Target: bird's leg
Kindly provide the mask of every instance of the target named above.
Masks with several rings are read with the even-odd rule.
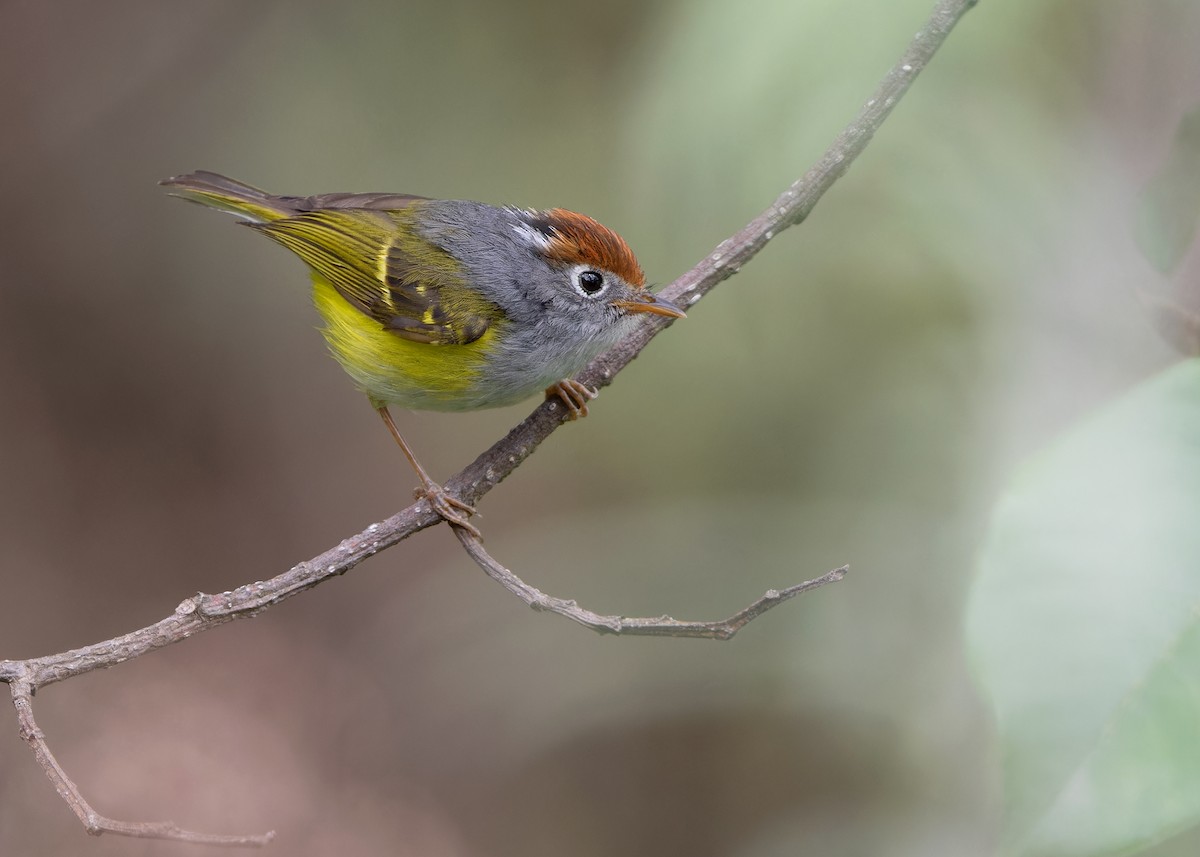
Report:
[[[558,398],[565,404],[568,410],[568,419],[573,420],[588,416],[588,402],[597,397],[598,391],[587,386],[573,379],[564,379],[546,389],[545,394],[547,399]]]
[[[382,405],[377,408],[378,412],[423,485],[414,491],[415,497],[427,499],[433,508],[444,520],[453,525],[461,527],[476,537],[481,539],[481,532],[467,520],[470,516],[476,513],[476,508],[452,496],[440,485],[433,481],[416,458],[413,452],[398,430],[386,405]]]

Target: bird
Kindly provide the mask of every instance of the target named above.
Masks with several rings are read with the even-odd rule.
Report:
[[[572,378],[592,359],[624,338],[641,315],[685,318],[684,310],[646,289],[644,273],[630,247],[619,235],[588,216],[560,208],[541,210],[398,193],[330,193],[307,196],[280,196],[213,172],[196,171],[160,181],[169,194],[238,216],[247,226],[291,250],[310,267],[313,303],[324,323],[322,332],[332,354],[377,411],[422,484],[415,490],[445,520],[479,538],[480,532],[468,519],[476,510],[430,478],[392,419],[389,405],[418,410],[465,411],[514,404],[538,392],[562,401],[568,420],[584,417],[597,391]]]

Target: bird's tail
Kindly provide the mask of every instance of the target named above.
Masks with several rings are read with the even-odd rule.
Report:
[[[171,195],[234,214],[254,223],[266,223],[296,214],[296,209],[290,207],[286,198],[274,196],[247,184],[209,171],[198,171],[163,180],[159,184],[167,188]]]

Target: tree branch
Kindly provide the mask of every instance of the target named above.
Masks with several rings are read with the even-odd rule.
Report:
[[[681,306],[692,306],[717,285],[734,274],[785,229],[804,220],[827,191],[859,155],[964,14],[976,4],[977,0],[939,0],[924,28],[915,35],[907,50],[886,76],[852,122],[835,139],[818,161],[799,179],[783,191],[771,206],[731,237],[719,243],[703,260],[660,291],[663,296]],[[562,407],[553,401],[542,404],[525,420],[444,485],[453,494],[473,505],[508,475],[563,421]],[[597,388],[604,387],[641,352],[651,339],[675,320],[653,315],[611,350],[597,357],[578,377],[579,381]],[[420,521],[422,528],[438,521],[430,515]]]
[[[843,578],[848,571],[847,565],[816,578],[781,590],[770,590],[750,605],[724,620],[706,621],[677,620],[667,615],[649,618],[640,618],[598,614],[579,606],[576,601],[549,596],[526,582],[498,562],[483,548],[482,540],[462,527],[453,527],[454,531],[466,551],[488,575],[534,610],[556,613],[599,633],[632,636],[656,636],[685,637],[727,640],[733,637],[742,627],[768,610],[804,592]]]
[[[367,558],[442,520],[424,499],[313,558],[269,579],[215,595],[199,593],[184,600],[168,618],[128,634],[70,651],[37,658],[0,661],[0,680],[10,685],[21,733],[56,788],[92,834],[107,833],[235,846],[261,846],[274,835],[223,836],[187,832],[168,822],[120,822],[96,814],[51,753],[32,713],[32,696],[39,688],[92,670],[109,667],[235,619],[253,616],[282,601],[349,570]],[[976,0],[939,0],[930,18],[860,112],[813,167],[787,189],[767,209],[661,292],[665,298],[690,306],[739,269],[785,228],[800,223],[864,148],[955,25]],[[715,622],[685,622],[669,618],[643,619],[599,616],[569,601],[548,596],[520,580],[488,555],[477,538],[455,528],[467,552],[490,575],[532,607],[556,612],[600,632],[726,638],[774,605],[844,575],[844,568],[783,590],[773,590],[726,620]],[[563,405],[549,400],[446,483],[447,491],[472,506],[508,476],[565,420]],[[606,387],[670,321],[655,315],[585,369],[578,379],[591,386]]]
[[[139,838],[167,839],[198,844],[232,847],[263,847],[275,838],[274,830],[264,834],[244,835],[211,834],[182,829],[170,821],[154,822],[127,822],[109,818],[96,812],[84,798],[77,786],[66,773],[50,750],[44,736],[33,715],[31,686],[24,679],[9,682],[19,725],[20,736],[32,749],[38,762],[54,785],[56,790],[80,820],[89,835],[98,836],[106,832]]]

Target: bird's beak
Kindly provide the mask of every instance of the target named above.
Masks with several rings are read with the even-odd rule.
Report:
[[[684,311],[671,302],[656,296],[649,292],[642,292],[632,299],[614,301],[612,305],[628,313],[646,313],[660,315],[675,318],[686,318]]]

